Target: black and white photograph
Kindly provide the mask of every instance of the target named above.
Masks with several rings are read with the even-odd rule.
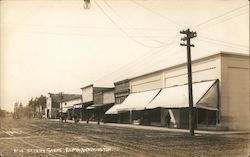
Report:
[[[249,17],[250,0],[0,0],[0,157],[250,157],[250,84]]]

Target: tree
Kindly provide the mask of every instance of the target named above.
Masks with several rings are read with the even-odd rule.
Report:
[[[4,118],[6,115],[6,111],[1,109],[0,110],[0,118]]]

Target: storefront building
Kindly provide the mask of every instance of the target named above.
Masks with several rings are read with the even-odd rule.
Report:
[[[240,54],[221,52],[219,53],[192,61],[193,88],[196,128],[201,129],[226,130],[249,130],[249,56]],[[112,112],[125,113],[129,116],[129,123],[151,125],[166,126],[176,128],[188,128],[188,101],[187,70],[186,63],[184,63],[157,71],[129,79],[129,84],[130,94],[121,105],[117,106]]]
[[[120,104],[127,98],[130,93],[130,87],[129,80],[127,79],[120,81],[114,83],[114,91],[115,105],[109,109],[109,110],[105,112],[106,116],[105,117],[107,122],[112,122],[127,123],[129,122],[127,117],[129,116],[125,113],[126,112],[118,114],[118,110],[117,112],[116,108],[119,108]]]
[[[60,106],[60,110],[62,110],[59,112],[62,112],[63,118],[70,119],[68,120],[73,120],[77,118],[80,118],[80,113],[77,109],[77,108],[73,107],[78,105],[82,102],[82,98],[80,94],[76,94],[74,95],[69,95],[65,96],[62,100],[62,102]]]
[[[96,121],[98,124],[103,120],[104,114],[108,108],[109,109],[114,103],[114,89],[112,88],[98,87],[94,87],[94,85],[89,85],[80,89],[82,89],[82,116],[84,121],[85,119],[87,123],[90,121]]]

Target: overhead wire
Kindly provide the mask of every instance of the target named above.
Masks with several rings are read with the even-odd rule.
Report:
[[[113,8],[106,0],[104,0],[104,2],[110,9],[110,11],[111,9],[113,13],[114,13],[123,21],[130,27],[132,27],[131,24],[129,24],[127,20],[126,20],[114,9]],[[153,39],[149,39],[155,42],[163,44],[162,43],[164,42]],[[142,34],[141,33],[137,31],[138,34]]]
[[[94,81],[95,82],[97,82],[101,80],[107,76],[115,74],[116,72],[122,71],[122,73],[117,75],[117,73],[116,76],[121,76],[125,74],[135,67],[137,65],[142,63],[146,61],[146,59],[151,59],[153,55],[154,56],[161,54],[163,49],[166,49],[163,47],[157,50],[158,49],[151,49],[150,51],[146,52],[145,56],[144,54],[126,64],[114,71]],[[176,39],[177,39],[177,36],[174,36],[172,41],[171,39],[171,41],[167,43],[168,46],[174,44]]]
[[[214,17],[213,19],[215,19]]]
[[[138,44],[145,47],[152,48],[158,48],[162,46],[154,46],[148,45],[137,40],[130,36],[132,35],[129,34],[120,27],[107,13],[96,1],[97,0],[93,0],[94,2],[97,6],[107,18],[108,19],[111,21],[114,26],[115,26],[122,32],[130,39],[137,43]]]
[[[64,35],[75,36],[92,37],[126,37],[128,36],[116,34],[91,34],[75,33],[69,33],[55,32],[39,31],[30,31],[14,30],[7,30],[7,32],[12,32],[29,33],[40,34],[44,35],[48,34],[46,35]],[[135,35],[131,35],[131,37],[143,38],[156,37],[160,38],[169,37],[167,36],[143,36]]]
[[[118,30],[117,27],[111,27],[95,26],[81,26],[65,25],[44,25],[38,24],[40,25],[34,24],[14,24],[0,23],[0,26],[18,26],[39,27],[48,27],[65,28],[72,28],[87,29],[108,30]],[[127,30],[135,30],[152,31],[172,31],[177,29],[163,28],[150,28],[134,27],[121,27],[122,29]]]
[[[234,16],[226,17],[222,19],[215,23],[208,25],[210,26],[206,26],[196,29],[200,31],[206,29],[210,27],[215,26],[219,24],[223,23],[227,21],[237,17],[243,15],[247,14],[249,12],[242,12],[244,13],[235,14]]]
[[[174,20],[173,20],[170,18],[166,16],[161,14],[150,8],[145,6],[140,3],[139,3],[134,0],[129,0],[138,6],[156,15],[162,18],[175,25],[181,28],[183,28],[184,27],[185,29],[185,26],[181,24]]]
[[[136,64],[132,66],[132,68],[125,69],[124,71],[121,71],[121,73],[117,75],[117,74],[110,75],[109,77],[105,78],[103,78],[102,83],[104,84],[111,81],[113,82],[118,81],[125,79],[128,79],[132,77],[138,76],[139,74],[143,74],[147,73],[152,70],[152,66],[158,66],[159,63],[158,60],[166,59],[166,54],[172,56],[168,59],[172,59],[172,57],[178,55],[174,52],[175,53],[166,53],[166,52],[171,50],[167,49],[161,49],[163,50],[158,50],[162,52],[163,52],[165,56],[162,55],[156,59],[156,57],[147,58],[147,60],[142,60],[144,61],[139,64]],[[153,69],[155,69],[154,67]],[[146,68],[146,72],[145,70]]]
[[[228,42],[216,39],[203,36],[200,36],[199,34],[198,38],[202,38],[208,40],[220,43],[231,45],[237,47],[245,48],[249,48],[249,46],[238,44],[230,42]]]
[[[170,46],[168,49],[166,49],[164,50],[161,56],[154,59],[153,58],[151,59],[142,66],[141,66],[138,68],[136,68],[129,72],[128,73],[129,76],[132,77],[138,76],[143,74],[148,73],[165,68],[170,65],[173,64],[174,64],[173,59],[175,56],[179,56],[179,53],[178,53],[180,49],[176,48],[177,45],[179,48],[179,44],[178,44]],[[162,61],[164,61],[164,64],[162,64]]]
[[[229,49],[229,47],[234,49],[237,50],[244,51],[245,52],[249,52],[249,49],[245,48],[242,48],[230,45],[216,42],[209,40],[196,38],[196,39],[193,40],[200,41],[201,41],[207,44],[211,44],[221,46],[228,47]],[[217,47],[220,48],[222,47]]]
[[[247,7],[249,5],[247,4],[242,6],[241,6],[231,10],[219,15],[204,21],[198,24],[191,26],[190,28],[194,29],[195,27],[196,29],[204,25],[208,25],[207,24],[219,19],[229,15],[230,14],[234,13],[238,11]]]

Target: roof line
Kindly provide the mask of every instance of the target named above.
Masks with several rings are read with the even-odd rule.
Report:
[[[234,56],[245,57],[249,57],[249,55],[247,54],[243,54],[234,52],[230,52],[220,51],[220,52],[207,56],[198,58],[192,61],[192,63],[196,63],[200,61],[210,59],[215,58],[219,56]],[[188,63],[184,62],[179,64],[178,64],[168,67],[158,70],[146,73],[138,76],[132,77],[126,80],[130,80],[145,76],[156,73],[161,72],[166,70],[170,70],[176,68],[184,66]]]

